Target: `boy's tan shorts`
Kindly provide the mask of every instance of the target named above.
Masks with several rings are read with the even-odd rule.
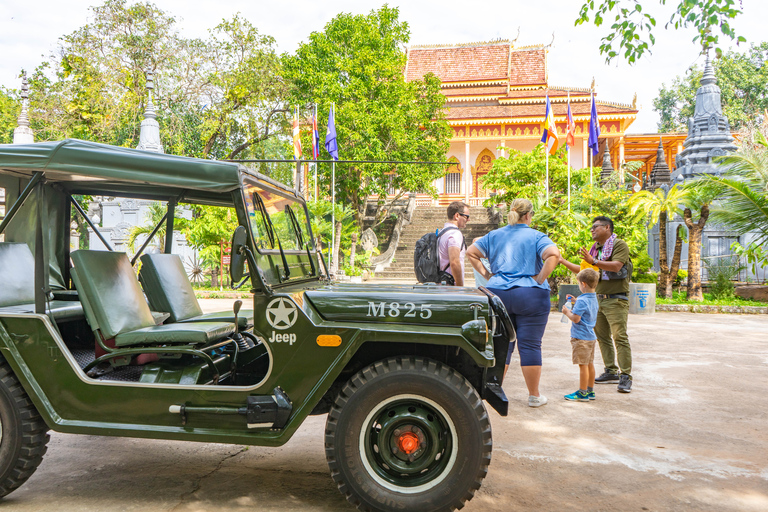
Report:
[[[574,338],[571,338],[572,350],[572,360],[573,364],[584,365],[592,364],[594,361],[594,357],[596,340],[582,340]]]

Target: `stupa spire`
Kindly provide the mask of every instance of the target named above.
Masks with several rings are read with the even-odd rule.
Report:
[[[22,78],[21,97],[21,111],[17,123],[17,127],[14,131],[13,144],[29,144],[34,143],[34,134],[30,127],[28,108],[29,87],[26,73],[24,73]]]
[[[654,190],[665,184],[669,185],[671,181],[670,178],[670,169],[666,162],[666,158],[661,137],[658,145],[656,161],[651,172],[648,187],[650,190]]]
[[[605,152],[604,150],[603,160],[600,177],[602,183],[606,183],[613,173],[614,171],[607,142],[606,141]]]
[[[147,70],[146,77],[147,100],[145,106],[144,119],[141,124],[139,142],[137,149],[159,153],[164,153],[164,151],[160,137],[159,124],[156,119],[156,113],[153,101],[153,95],[154,83],[153,78],[154,74],[152,70]]]

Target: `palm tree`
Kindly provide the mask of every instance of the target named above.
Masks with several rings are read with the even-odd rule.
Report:
[[[150,235],[154,229],[167,213],[167,206],[159,202],[153,202],[149,206],[144,220],[145,224],[138,226],[133,226],[129,232],[128,243],[132,251],[136,250],[135,245],[137,238],[142,235]],[[165,246],[166,228],[166,223],[164,222],[157,232],[155,236],[156,243],[154,244],[162,250]],[[176,208],[174,218],[174,230],[179,230],[183,228],[187,220],[180,216],[179,208]]]
[[[738,152],[720,159],[719,163],[728,169],[722,177],[710,177],[710,181],[720,187],[722,192],[721,200],[712,209],[712,219],[727,226],[741,235],[751,232],[758,234],[754,242],[757,246],[768,244],[768,141],[762,133],[756,132],[753,138],[753,144],[745,143]]]
[[[688,195],[687,190],[675,185],[668,190],[664,187],[657,188],[654,192],[644,190],[633,194],[629,200],[630,212],[634,214],[640,209],[648,216],[650,227],[659,222],[659,295],[666,298],[672,298],[672,287],[678,272],[681,254],[683,237],[683,231],[681,226],[677,227],[674,252],[671,262],[668,266],[667,241],[667,221],[674,218],[676,214],[682,213],[680,206],[686,199]]]
[[[688,282],[686,300],[703,301],[703,296],[701,285],[701,245],[702,233],[710,215],[710,206],[721,193],[721,188],[707,179],[700,179],[686,184],[688,193],[685,200],[686,207],[683,213],[683,217],[689,233],[688,258]],[[693,216],[694,211],[698,212],[698,221],[694,221]]]

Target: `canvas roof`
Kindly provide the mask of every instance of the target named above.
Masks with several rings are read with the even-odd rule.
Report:
[[[45,142],[23,145],[0,145],[0,173],[15,174],[26,177],[35,172],[44,172],[47,182],[61,182],[65,188],[87,188],[117,191],[134,191],[166,188],[173,195],[173,190],[188,191],[194,196],[216,196],[229,193],[240,187],[240,171],[245,169],[236,163],[200,159],[156,153],[74,139],[68,139],[61,141]]]

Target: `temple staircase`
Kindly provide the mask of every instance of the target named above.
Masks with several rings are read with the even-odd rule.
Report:
[[[398,246],[396,250],[394,260],[388,268],[376,273],[376,279],[391,280],[411,280],[415,283],[416,279],[413,267],[413,259],[415,244],[423,235],[436,229],[441,229],[447,220],[446,215],[446,206],[432,207],[418,206],[414,211],[411,223],[403,229]],[[484,207],[470,207],[470,219],[465,229],[462,230],[468,248],[474,238],[481,236],[498,227],[498,223],[493,223],[488,215],[488,209]],[[467,257],[465,260],[465,281],[473,278],[472,268]]]

